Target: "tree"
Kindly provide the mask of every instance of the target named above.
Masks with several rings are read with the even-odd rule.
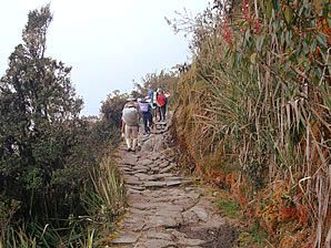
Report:
[[[136,93],[139,97],[143,97],[147,95],[149,89],[150,90],[151,89],[155,91],[159,88],[164,90],[165,91],[173,91],[173,86],[177,83],[178,79],[178,75],[173,71],[168,71],[162,70],[158,73],[149,73],[145,75],[142,79],[142,83],[141,84],[137,83],[135,83]]]
[[[9,58],[9,66],[5,74],[0,81],[0,190],[9,198],[13,198],[20,201],[24,210],[30,217],[42,209],[50,214],[45,199],[50,197],[51,186],[55,179],[58,170],[62,170],[69,166],[69,158],[72,154],[72,149],[78,141],[77,135],[81,122],[77,119],[82,106],[82,100],[76,97],[70,78],[71,68],[45,55],[46,47],[46,35],[48,27],[52,20],[49,5],[37,10],[31,11],[28,16],[28,22],[23,31],[23,43],[18,45]]]
[[[99,127],[100,133],[99,131],[100,140],[109,140],[111,137],[113,140],[113,142],[119,141],[120,135],[120,128],[121,124],[122,110],[125,104],[127,99],[129,96],[125,93],[121,93],[117,90],[108,95],[105,101],[103,101],[101,107],[100,111],[102,115],[102,119],[100,123],[100,129]]]

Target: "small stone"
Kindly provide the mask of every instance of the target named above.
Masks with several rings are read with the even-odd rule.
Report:
[[[134,175],[138,173],[148,173],[149,169],[150,168],[145,168],[147,169],[140,169],[133,171],[130,172]]]
[[[143,182],[139,181],[139,179],[133,176],[126,176],[128,177],[124,177],[124,181],[125,180],[127,184],[137,185],[141,185],[142,183]]]
[[[155,232],[151,231],[153,232],[148,232],[147,237],[153,239],[159,239],[168,240],[172,240],[172,236],[170,234],[166,233],[159,232]]]
[[[155,172],[159,172],[160,168],[157,166],[155,167],[151,167],[151,171]],[[154,174],[155,174],[155,173],[154,172]]]
[[[164,161],[158,165],[160,166],[158,167],[162,168],[167,167],[170,163],[170,162],[166,160]]]
[[[141,194],[141,191],[136,190],[132,189],[129,188],[127,191],[128,196],[130,193],[131,195],[134,194]]]
[[[153,161],[149,159],[143,159],[145,160],[140,160],[139,163],[141,166],[147,166],[153,163]]]
[[[166,186],[166,182],[162,182],[158,181],[157,182],[153,181],[148,181],[150,182],[146,182],[145,181],[144,186],[149,187],[162,187]]]
[[[142,247],[160,248],[168,248],[172,246],[177,247],[173,241],[166,240],[160,239],[151,239],[143,242],[143,246],[139,246]]]
[[[152,163],[154,164],[150,164],[149,167],[149,168],[153,169],[154,168],[159,168],[159,165],[156,163]]]
[[[173,181],[181,180],[184,178],[180,176],[169,176],[165,178],[166,180]],[[167,173],[166,174],[170,175],[168,174],[172,175],[173,174]]]
[[[127,185],[127,188],[141,191],[145,190],[145,187],[136,185]]]
[[[123,162],[124,162],[125,165],[134,165],[136,164],[138,159],[136,158],[138,157],[133,156],[129,156],[125,158]]]
[[[124,233],[126,234],[122,234],[117,238],[113,240],[112,241],[113,244],[131,244],[137,242],[139,234],[138,236],[138,234],[128,233]]]
[[[170,173],[164,173],[160,174],[155,174],[150,176],[151,180],[156,180],[163,179],[167,177],[169,178],[172,174]]]
[[[170,165],[160,170],[160,173],[165,173],[171,171],[175,166],[175,164],[170,164]]]
[[[202,208],[196,206],[191,209],[196,215],[197,215],[199,219],[205,222],[209,221],[208,220],[208,214],[206,210]]]
[[[180,225],[180,221],[177,220],[171,216],[151,216],[149,220],[146,222],[146,226],[143,228],[146,230],[153,228],[161,227],[170,228],[178,227]]]
[[[177,181],[166,181],[166,185],[169,186],[174,186],[179,185],[183,182],[179,180],[175,180]]]
[[[184,247],[189,247],[200,246],[206,244],[206,241],[198,239],[194,239],[182,238],[184,239],[180,239],[178,243],[181,245],[186,246]]]
[[[139,170],[148,171],[149,169],[149,168],[143,165],[137,165],[132,168],[135,170]]]
[[[154,207],[152,206],[151,205],[146,203],[132,202],[133,203],[128,203],[129,206],[137,209],[144,210],[152,209]]]
[[[184,224],[187,225],[194,223],[198,223],[199,221],[199,219],[197,215],[192,211],[187,211],[182,214],[183,218]]]

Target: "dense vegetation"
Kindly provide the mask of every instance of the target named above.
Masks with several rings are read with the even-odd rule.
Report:
[[[92,241],[99,231],[110,228],[115,218],[122,210],[124,193],[122,186],[109,151],[111,145],[116,143],[115,123],[108,123],[105,118],[80,118],[79,114],[83,103],[76,95],[70,79],[70,68],[61,62],[46,56],[46,33],[52,19],[48,5],[38,10],[31,11],[28,16],[28,22],[23,31],[23,43],[17,46],[9,59],[9,67],[0,82],[0,226],[0,247],[92,247]]]
[[[163,71],[146,75],[130,94],[136,97],[144,97],[149,89],[161,88],[172,93],[171,102],[174,108],[174,132],[181,150],[179,158],[183,165],[230,193],[230,199],[220,199],[219,204],[229,216],[237,217],[240,210],[246,222],[251,224],[257,242],[266,247],[265,240],[277,247],[329,247],[331,242],[331,115],[330,45],[331,41],[330,4],[328,0],[215,0],[204,11],[192,20],[185,15],[174,21],[167,20],[178,31],[190,32],[192,39],[191,46],[193,59],[191,64],[178,67],[179,73]],[[52,19],[48,5],[40,10],[31,11],[22,35],[23,43],[17,46],[9,59],[9,67],[0,82],[0,247],[96,247],[95,237],[105,236],[103,231],[108,231],[123,208],[124,196],[123,188],[113,161],[113,148],[120,140],[119,128],[122,108],[128,96],[115,90],[101,105],[101,117],[79,117],[83,102],[76,95],[70,79],[70,68],[61,62],[46,56],[46,33]],[[264,234],[262,239],[257,237],[260,232]]]
[[[224,1],[217,0],[193,20],[183,15],[179,20],[169,21],[177,31],[190,31],[193,37],[191,46],[194,57],[190,68],[181,75],[174,94],[176,101],[175,124],[175,132],[183,153],[181,158],[184,164],[195,165],[192,170],[209,178],[215,183],[231,192],[231,196],[240,206],[247,219],[258,224],[269,234],[269,241],[279,247],[329,247],[331,240],[331,175],[330,171],[331,145],[331,111],[330,49],[331,39],[330,2],[321,0],[254,0],[242,0]]]

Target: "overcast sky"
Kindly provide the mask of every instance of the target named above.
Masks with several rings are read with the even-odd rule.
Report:
[[[0,54],[0,76],[2,76],[7,68],[8,58],[15,46],[21,42],[21,32],[27,21],[28,11],[39,7],[50,2],[54,18],[49,30],[47,41],[47,54],[73,67],[71,77],[78,94],[83,97],[85,103],[83,111],[85,115],[95,115],[99,113],[100,103],[113,90],[129,91],[133,88],[132,79],[139,81],[147,73],[157,72],[164,68],[170,68],[176,64],[185,62],[189,58],[188,41],[181,35],[175,35],[164,19],[165,16],[174,17],[176,11],[182,11],[184,7],[194,15],[207,7],[208,0],[60,0],[1,0],[0,9],[0,25],[1,29]]]

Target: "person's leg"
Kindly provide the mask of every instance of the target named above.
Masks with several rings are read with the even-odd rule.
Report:
[[[121,137],[124,138],[125,138],[125,123],[122,119],[121,121]]]
[[[151,132],[152,124],[152,117],[153,119],[151,112],[149,111],[147,112],[146,113],[146,120],[147,132],[149,133]]]
[[[161,121],[165,121],[165,105],[164,105],[159,109],[161,109],[160,113],[161,111]]]
[[[150,110],[148,113],[148,126],[149,132],[150,134],[153,128],[153,122],[154,124],[153,119],[153,114]]]
[[[132,126],[131,129],[132,133],[131,131],[132,143],[132,151],[135,151],[136,147],[138,143],[138,130],[139,132],[138,126]]]
[[[126,125],[125,126],[124,128],[125,132],[125,139],[128,151],[132,150],[131,149],[131,140],[130,135],[131,137],[130,132],[130,126]]]
[[[167,111],[167,102],[164,106],[164,119],[166,119]]]
[[[160,111],[162,111],[161,108],[162,107],[157,106],[157,111],[158,117],[157,121],[162,121],[162,112]]]
[[[156,121],[156,119],[155,119],[157,115],[156,111],[156,107],[153,103],[153,106],[151,110],[153,120]]]
[[[144,129],[145,133],[148,133],[149,131],[148,124],[147,126],[148,122],[148,112],[143,112],[143,117]]]
[[[152,128],[153,124],[153,116],[151,112],[148,112],[148,124],[149,128]]]

